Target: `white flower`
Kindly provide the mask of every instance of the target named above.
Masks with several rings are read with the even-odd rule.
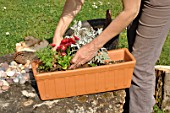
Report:
[[[10,35],[10,33],[8,32],[6,32],[6,35]]]
[[[98,6],[96,6],[95,4],[91,6],[94,8],[98,8]]]
[[[4,10],[6,10],[6,7],[3,7]]]

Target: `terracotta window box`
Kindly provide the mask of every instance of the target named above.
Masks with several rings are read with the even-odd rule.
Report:
[[[32,62],[32,68],[34,75],[38,88],[40,96],[42,100],[47,100],[51,99],[62,98],[80,95],[86,94],[90,94],[108,91],[122,89],[130,87],[133,72],[136,61],[130,52],[125,48],[121,49],[113,50],[109,51],[109,55],[113,61],[122,60],[126,61],[125,62],[114,64],[99,66],[95,67],[83,68],[72,70],[62,71],[50,72],[42,73],[38,73],[36,69],[39,65],[35,63],[37,62]]]

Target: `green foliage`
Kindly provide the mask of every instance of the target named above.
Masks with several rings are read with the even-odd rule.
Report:
[[[160,109],[156,104],[155,104],[153,108],[154,112],[155,113],[169,113],[165,111]]]
[[[54,69],[54,65],[58,65],[59,64],[63,70],[69,69],[67,68],[70,66],[70,62],[72,58],[72,56],[70,54],[69,49],[71,48],[67,48],[67,53],[69,53],[64,56],[60,55],[60,53],[51,49],[53,48],[49,46],[48,47],[41,49],[40,50],[36,52],[36,54],[40,61],[39,69],[42,70],[47,71],[51,71],[52,69],[53,67]]]
[[[61,65],[62,69],[66,70],[66,68],[67,70],[70,65],[70,62],[72,58],[72,56],[68,55],[62,57],[60,56],[58,56],[58,64]]]
[[[92,67],[96,67],[98,65],[93,63],[92,63],[88,64]]]
[[[39,69],[41,70],[50,71],[53,67],[54,62],[55,64],[56,58],[56,51],[53,51],[51,47],[49,45],[48,47],[41,49],[40,50],[36,52],[37,57],[39,58],[41,62],[39,66]]]
[[[66,51],[66,55],[63,56],[59,55],[58,54],[57,61],[57,62],[62,68],[64,70],[68,69],[71,64],[71,62],[70,64],[71,60],[73,57],[71,54],[70,50],[70,46],[68,47],[67,47]]]

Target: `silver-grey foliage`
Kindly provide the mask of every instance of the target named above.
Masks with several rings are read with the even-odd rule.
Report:
[[[90,42],[95,38],[101,33],[103,29],[101,28],[96,31],[97,30],[95,30],[91,27],[84,27],[82,26],[82,22],[81,21],[75,22],[75,24],[70,28],[75,32],[72,34],[80,38],[80,40],[78,40],[76,44],[72,44],[71,46],[72,48],[71,53],[76,53],[77,50],[84,45],[85,45]],[[92,64],[90,63],[104,64],[106,60],[110,60],[109,55],[108,57],[107,49],[103,47],[100,49],[99,50],[95,57],[94,57],[87,63]]]

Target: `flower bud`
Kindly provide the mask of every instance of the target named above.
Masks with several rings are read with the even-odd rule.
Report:
[[[78,40],[80,39],[76,36],[74,36],[75,41],[76,40]]]
[[[66,56],[66,54],[67,53],[63,52],[62,51],[61,56]]]

